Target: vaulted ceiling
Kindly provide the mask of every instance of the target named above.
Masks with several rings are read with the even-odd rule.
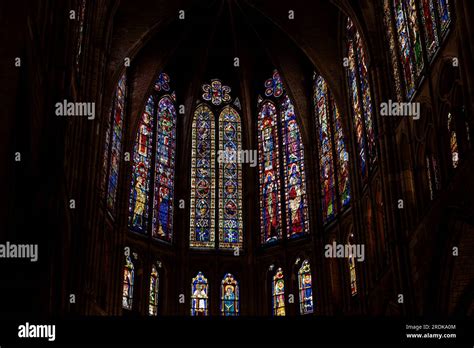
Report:
[[[272,67],[278,69],[300,115],[303,138],[309,139],[308,123],[305,119],[306,110],[310,110],[308,92],[314,68],[327,80],[337,101],[344,106],[344,72],[342,68],[341,53],[342,46],[341,31],[343,20],[349,14],[359,27],[362,34],[376,30],[375,23],[356,19],[367,17],[374,18],[367,13],[374,9],[367,0],[354,1],[340,0],[291,1],[277,0],[181,0],[167,1],[145,0],[121,0],[113,11],[113,27],[108,68],[107,94],[111,95],[115,84],[122,72],[124,59],[129,57],[133,64],[128,74],[133,84],[129,96],[132,119],[136,119],[140,113],[157,72],[167,69],[173,80],[182,82],[174,85],[178,97],[188,96],[180,102],[190,108],[198,97],[200,85],[212,78],[219,78],[232,87],[235,96],[239,96],[245,105],[255,105],[255,99],[265,79],[270,77]],[[234,69],[234,57],[239,57],[241,69]],[[249,123],[253,111],[249,106],[246,116]],[[289,19],[289,11],[294,11],[294,19]],[[184,19],[179,18],[180,11],[184,11]]]

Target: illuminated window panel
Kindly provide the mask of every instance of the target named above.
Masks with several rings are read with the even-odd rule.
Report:
[[[215,248],[215,179],[215,126],[214,115],[210,108],[205,104],[201,104],[195,109],[192,130],[191,197],[190,230],[190,246],[196,248]]]
[[[240,312],[239,303],[239,286],[238,281],[234,278],[232,274],[227,273],[221,283],[221,305],[220,307],[222,316],[238,316]]]
[[[299,300],[300,314],[303,315],[313,313],[314,309],[313,294],[313,289],[311,271],[310,265],[308,260],[304,260],[298,272],[298,278]]]

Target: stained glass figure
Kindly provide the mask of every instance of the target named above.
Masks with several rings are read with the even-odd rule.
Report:
[[[120,161],[122,154],[122,137],[124,122],[124,116],[126,92],[126,78],[124,73],[119,81],[116,88],[110,112],[111,119],[106,132],[105,149],[103,165],[103,170],[104,178],[103,183],[103,188],[107,187],[106,198],[108,211],[113,214],[115,211],[115,206],[118,184],[118,178]]]
[[[419,27],[417,7],[416,0],[394,0],[397,1],[405,1],[404,5],[406,12],[406,16],[408,24],[408,28],[410,32],[410,36],[414,53],[414,61],[417,77],[420,76],[424,66],[423,53],[424,48],[422,44],[421,37],[421,28]]]
[[[153,263],[152,268],[152,270],[150,276],[149,299],[149,306],[148,314],[151,316],[157,316],[158,314],[158,310],[159,288],[159,275],[157,271],[156,267]]]
[[[137,135],[133,155],[132,179],[129,206],[129,229],[133,231],[151,235],[153,238],[172,243],[173,231],[174,177],[176,142],[176,111],[174,90],[171,94],[165,93],[171,90],[169,76],[165,73],[160,73],[154,84],[154,88],[148,99],[138,127]],[[151,225],[149,229],[149,222],[150,208],[151,210]]]
[[[334,99],[331,94],[326,81],[319,75],[315,73],[313,79],[314,83],[313,94],[313,102],[317,128],[318,138],[319,164],[320,172],[321,193],[323,224],[331,221],[340,210],[350,203],[349,156],[346,148],[345,141],[340,114]],[[336,201],[339,194],[339,202]]]
[[[239,287],[238,283],[235,279],[231,273],[226,274],[221,283],[221,315],[226,316],[238,316],[240,308],[239,307]]]
[[[390,60],[391,58],[392,76],[393,82],[398,103],[404,99],[405,93],[402,89],[401,80],[400,81],[401,76],[399,68],[399,61],[397,53],[398,47],[398,40],[394,33],[396,33],[394,21],[392,20],[393,16],[392,14],[393,8],[391,4],[391,0],[384,0],[384,22],[387,40],[389,44]]]
[[[285,307],[285,286],[283,272],[281,268],[278,268],[273,278],[272,287],[272,298],[273,316],[286,316]]]
[[[415,50],[410,31],[408,17],[408,5],[406,1],[402,0],[393,0],[392,6],[394,7],[395,23],[396,37],[398,44],[398,50],[400,53],[400,64],[402,68],[402,72],[401,72],[405,87],[405,98],[410,98],[414,93],[418,76],[418,73],[415,60]],[[390,53],[395,54],[396,50]],[[390,17],[388,20],[392,20]]]
[[[439,48],[443,37],[450,24],[450,10],[448,0],[384,0],[384,20],[388,37],[393,79],[396,86],[398,100],[412,98],[420,80],[425,64],[423,55],[425,50],[429,59],[432,59]],[[421,33],[423,33],[424,39],[423,43]],[[418,21],[421,16],[421,23]]]
[[[191,316],[208,316],[208,293],[209,288],[207,280],[200,271],[196,276],[196,277],[192,279],[191,290]]]
[[[173,230],[173,208],[174,186],[174,171],[176,140],[176,112],[174,103],[168,96],[164,96],[158,102],[156,118],[157,122],[156,140],[155,175],[152,228],[152,236],[166,241],[171,241]]]
[[[425,37],[425,43],[426,49],[428,53],[430,59],[436,51],[439,46],[439,39],[437,27],[437,23],[436,12],[434,4],[434,0],[421,0],[421,9],[422,13],[423,29]]]
[[[128,310],[132,310],[133,299],[134,279],[135,272],[133,263],[130,256],[125,257],[124,277],[123,280],[123,296],[122,307]]]
[[[346,36],[348,64],[348,83],[350,90],[350,97],[354,123],[354,129],[356,134],[361,172],[364,179],[368,174],[368,169],[372,167],[376,160],[376,156],[375,135],[373,121],[373,110],[365,50],[363,46],[362,39],[358,31],[352,21],[348,17],[346,29]]]
[[[338,185],[338,192],[340,200],[341,209],[349,204],[351,195],[350,191],[349,154],[346,148],[345,138],[343,133],[342,122],[339,110],[334,100],[331,95],[331,101],[334,126],[334,142],[336,157]]]
[[[318,131],[319,166],[320,172],[321,194],[323,223],[330,221],[334,218],[337,210],[336,203],[335,165],[333,154],[332,129],[329,105],[328,87],[322,76],[316,76],[315,81],[313,99]]]
[[[296,118],[294,107],[288,95],[284,95],[281,106],[281,124],[283,136],[283,162],[285,177],[285,191],[286,217],[287,237],[291,238],[303,235],[309,231],[309,222],[307,205],[305,172],[304,161],[304,150]]]
[[[258,149],[260,196],[261,244],[269,244],[283,239],[283,228],[286,228],[286,238],[296,238],[309,233],[309,221],[306,192],[306,185],[304,161],[304,150],[294,105],[284,89],[282,80],[278,71],[274,69],[272,77],[265,81],[265,96],[269,98],[264,100],[259,96],[257,104],[259,112],[258,117]],[[283,190],[280,180],[280,175],[283,180]],[[283,221],[287,222],[284,226]]]
[[[308,260],[304,260],[298,272],[298,280],[299,298],[300,314],[304,315],[305,314],[313,313],[314,309],[313,297],[312,282],[311,270],[310,265]]]
[[[156,105],[153,97],[149,96],[140,122],[135,145],[133,157],[132,178],[129,211],[129,228],[134,231],[142,233],[147,233],[148,217],[149,211],[148,207],[150,180],[150,172],[152,157],[154,118]]]
[[[350,254],[348,258],[349,269],[350,277],[351,294],[352,296],[356,295],[358,290],[357,287],[357,278],[355,262],[355,255]],[[348,239],[349,250],[352,250],[352,245],[354,245],[353,237],[352,233]]]
[[[280,181],[280,170],[278,124],[277,113],[275,105],[271,101],[267,101],[262,104],[258,117],[258,137],[260,189],[260,208],[262,244],[275,241],[282,238],[281,220]]]

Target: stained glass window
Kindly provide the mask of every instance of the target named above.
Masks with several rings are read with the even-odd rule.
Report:
[[[230,94],[231,90],[229,86],[223,85],[221,81],[216,79],[212,79],[211,84],[205,84],[202,88],[204,92],[202,96],[205,101],[210,101],[212,104],[217,106],[231,101],[231,97]]]
[[[147,230],[149,209],[148,204],[150,184],[150,170],[152,167],[152,151],[153,141],[154,119],[155,110],[156,106],[154,98],[150,96],[147,102],[140,121],[135,144],[133,157],[132,178],[129,211],[129,228],[134,231],[146,234]]]
[[[384,0],[384,21],[389,48],[392,70],[392,75],[397,101],[401,102],[404,98],[405,92],[402,92],[401,80],[400,79],[401,77],[399,69],[399,62],[397,54],[398,49],[397,47],[398,41],[395,35],[395,25],[392,20],[393,16],[392,13],[393,9],[391,5],[391,0]]]
[[[349,154],[346,148],[345,138],[343,133],[342,122],[339,110],[334,100],[331,95],[331,101],[334,126],[334,144],[335,148],[337,169],[338,191],[341,208],[347,206],[350,202],[351,192],[350,194]]]
[[[285,189],[286,219],[287,237],[290,238],[296,237],[308,232],[309,228],[309,224],[306,193],[306,186],[304,162],[304,150],[296,118],[294,107],[287,94],[283,98],[281,106],[281,121],[283,137],[283,162],[285,177]]]
[[[396,50],[392,50],[390,54],[395,55],[393,59],[399,61],[402,69],[401,73],[405,88],[404,97],[409,98],[413,96],[420,73],[423,66],[423,62],[421,42],[419,37],[419,33],[416,10],[414,0],[386,0],[385,8],[393,7],[393,17],[387,9],[386,12],[386,22],[391,24],[393,19],[394,27],[391,25],[386,29],[391,30],[395,29],[395,39],[397,43],[397,47],[400,54],[400,60],[396,56]]]
[[[351,294],[352,296],[356,295],[358,290],[357,287],[357,277],[355,263],[355,259],[356,255],[354,255],[350,254],[348,258],[349,269],[350,277]],[[350,250],[352,250],[352,245],[354,245],[353,239],[353,235],[351,234],[348,241],[349,249]]]
[[[134,279],[135,272],[134,271],[134,266],[130,256],[127,256],[125,259],[124,275],[123,282],[123,296],[122,307],[128,310],[132,310],[133,299]]]
[[[349,160],[344,138],[340,114],[336,104],[332,97],[326,82],[321,76],[314,74],[313,104],[315,112],[317,128],[321,190],[322,211],[324,223],[331,221],[339,210],[349,204],[350,200],[349,169]],[[337,203],[337,194],[340,198]]]
[[[214,114],[207,105],[201,104],[195,109],[192,127],[192,154],[191,177],[191,198],[190,229],[190,247],[214,248],[215,244],[215,127]]]
[[[237,156],[241,148],[241,126],[240,117],[237,111],[233,107],[227,106],[221,112],[219,118],[219,149],[220,153],[226,153],[227,161],[219,161],[219,248],[224,249],[230,249],[241,248],[243,240],[242,225],[242,164],[237,160]]]
[[[149,308],[148,312],[150,316],[157,316],[158,312],[159,280],[159,275],[155,265],[152,265],[152,270],[150,275],[149,296]]]
[[[312,282],[311,270],[310,265],[308,260],[304,260],[298,272],[298,282],[299,296],[300,314],[304,315],[305,314],[313,313],[314,309],[313,299]]]
[[[304,149],[300,133],[294,106],[290,98],[286,93],[278,70],[274,70],[272,77],[265,81],[265,95],[267,99],[258,98],[258,155],[259,165],[260,199],[261,243],[266,244],[280,240],[283,236],[283,217],[286,222],[286,238],[292,238],[301,236],[309,232],[309,223],[306,192],[306,184],[304,162]],[[280,177],[283,178],[284,192],[281,191]]]
[[[285,286],[283,272],[281,268],[278,268],[273,277],[272,288],[272,298],[273,316],[286,316],[285,307]]]
[[[106,134],[103,164],[103,179],[102,186],[105,191],[106,189],[106,197],[107,207],[110,212],[114,214],[117,191],[119,168],[122,149],[122,137],[124,122],[124,117],[126,90],[126,80],[125,75],[122,75],[117,85],[113,99],[112,105],[110,111],[110,121],[107,129]]]
[[[272,77],[266,80],[265,83],[265,96],[269,97],[273,96],[278,98],[284,94],[284,89],[279,72],[276,70],[274,70]]]
[[[191,290],[191,316],[208,316],[208,289],[209,289],[207,280],[200,271],[196,276],[196,277],[192,279]]]
[[[165,73],[160,73],[155,83],[154,87],[157,92],[169,92],[170,90],[170,79],[169,75]]]
[[[239,287],[238,283],[235,279],[231,273],[226,274],[221,283],[221,314],[224,316],[238,316],[240,308],[239,307]]]
[[[419,26],[418,21],[417,2],[418,0],[394,0],[397,1],[405,1],[404,8],[406,12],[406,15],[410,37],[414,55],[414,61],[416,74],[417,78],[421,73],[424,66],[423,55],[423,47],[421,39],[421,29]]]
[[[436,25],[436,11],[434,2],[438,0],[421,0],[421,6],[423,26],[425,37],[425,45],[430,59],[436,51],[439,46],[439,40],[438,33]]]
[[[452,161],[453,168],[457,168],[459,161],[459,155],[457,137],[456,133],[454,120],[451,113],[448,113],[448,124],[449,138]]]
[[[173,229],[173,214],[174,180],[175,146],[176,132],[176,112],[174,103],[169,96],[163,96],[158,103],[156,120],[157,118],[156,147],[155,170],[153,211],[152,228],[152,236],[167,241],[171,241]]]
[[[392,69],[392,73],[396,87],[398,99],[409,99],[413,96],[424,67],[423,52],[427,51],[428,59],[432,58],[440,46],[442,38],[449,26],[450,20],[449,0],[384,0],[384,19],[388,38]],[[421,31],[424,35],[424,43],[421,38]],[[421,19],[421,29],[419,21],[419,15]]]
[[[275,105],[272,102],[268,101],[261,106],[258,118],[258,137],[260,186],[261,206],[260,210],[262,243],[272,242],[281,239],[282,234],[281,221],[280,181],[279,142],[277,123],[277,113]]]
[[[368,174],[368,170],[376,160],[376,156],[375,133],[373,121],[373,109],[371,97],[371,91],[367,66],[366,56],[361,37],[350,18],[348,18],[346,29],[346,46],[348,61],[348,84],[350,91],[350,97],[358,148],[361,172],[363,177],[366,178]]]
[[[435,1],[437,8],[437,12],[439,16],[441,30],[443,34],[448,29],[450,22],[451,18],[450,9],[450,1],[448,0],[435,0]]]
[[[218,249],[229,250],[241,249],[243,245],[242,198],[242,143],[241,118],[236,108],[240,108],[240,102],[237,97],[232,104],[231,87],[224,85],[219,79],[212,79],[210,83],[202,85],[202,98],[211,104],[202,103],[196,107],[193,120],[191,180],[190,247],[195,248],[216,248],[215,225],[218,225]],[[216,169],[216,142],[218,147],[217,164]],[[217,205],[218,220],[214,219]],[[218,125],[217,135],[215,128],[215,121]],[[218,186],[216,195],[216,176]]]
[[[168,242],[172,242],[173,230],[174,176],[176,141],[176,122],[175,93],[171,92],[169,76],[165,73],[160,73],[155,82],[153,91],[147,101],[138,129],[133,155],[133,160],[131,190],[129,208],[129,228],[133,231],[145,234],[151,234],[153,238],[159,239]],[[151,208],[151,231],[147,230],[150,210]]]

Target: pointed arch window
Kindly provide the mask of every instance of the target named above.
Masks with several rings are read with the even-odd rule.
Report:
[[[350,203],[349,157],[346,147],[342,127],[341,119],[339,111],[326,82],[323,78],[315,73],[313,79],[314,83],[313,96],[313,103],[316,120],[317,128],[321,192],[323,224],[333,220],[337,213]]]
[[[278,268],[275,273],[273,277],[272,286],[272,300],[273,316],[286,316],[285,303],[285,285],[283,272],[281,268]]]
[[[203,93],[202,97],[205,102],[198,104],[195,110],[192,126],[191,181],[190,248],[213,248],[217,245],[219,249],[230,250],[241,249],[243,244],[242,193],[242,165],[239,157],[242,146],[241,118],[239,113],[240,103],[236,97],[232,106],[228,104],[233,100],[230,95],[231,89],[219,80],[213,79],[210,84],[206,84],[202,86]],[[218,243],[216,243],[216,224],[218,228]],[[214,129],[217,117],[218,130]],[[216,206],[218,210],[218,219],[216,220]],[[216,143],[218,152],[216,155]]]
[[[150,179],[150,168],[152,168],[152,148],[154,129],[155,114],[156,106],[154,97],[150,96],[147,101],[145,108],[140,121],[136,138],[133,157],[132,180],[129,209],[129,228],[137,232],[144,233],[147,231],[149,207],[148,208]]]
[[[350,281],[351,295],[354,296],[356,295],[358,291],[357,282],[357,276],[355,262],[356,255],[350,254],[348,258],[348,262],[349,270]],[[353,234],[350,234],[348,238],[348,242],[349,250],[352,250],[352,245],[354,245],[354,238]]]
[[[239,303],[239,288],[238,281],[234,278],[232,274],[228,273],[224,277],[221,283],[221,315],[226,316],[238,316],[240,312]]]
[[[219,154],[227,153],[225,157],[231,161],[219,161],[219,248],[226,249],[242,248],[243,237],[242,224],[242,164],[236,159],[241,150],[241,123],[239,114],[232,106],[225,106],[221,112],[219,118]]]
[[[360,34],[351,19],[348,17],[346,27],[346,57],[348,57],[348,65],[347,72],[350,101],[352,112],[354,128],[356,134],[357,148],[359,156],[360,170],[363,178],[366,179],[370,170],[372,169],[376,161],[377,154],[376,154],[375,131],[373,121],[373,109],[370,82],[367,63],[367,58]]]
[[[166,95],[159,99],[157,107],[157,128],[155,144],[156,148],[155,169],[153,210],[152,227],[152,236],[156,238],[168,241],[172,241],[173,225],[173,211],[174,189],[174,171],[176,140],[176,112],[174,102],[170,96]]]
[[[278,70],[274,70],[272,77],[265,82],[265,93],[266,99],[258,98],[258,151],[259,165],[260,201],[261,243],[266,244],[275,242],[282,239],[284,229],[288,238],[295,238],[309,233],[309,222],[306,192],[306,183],[304,161],[304,148],[301,137],[294,107],[289,96],[285,92]],[[280,181],[280,177],[283,178],[283,186]]]
[[[311,268],[308,260],[304,260],[298,272],[298,278],[299,300],[300,313],[301,315],[313,313],[314,309],[312,283]]]
[[[153,91],[148,98],[139,123],[133,154],[133,160],[129,207],[129,230],[144,234],[150,234],[153,238],[171,243],[173,234],[174,175],[176,143],[176,110],[175,106],[176,98],[175,93],[170,91],[169,76],[162,72],[156,80]]]
[[[428,59],[432,59],[439,48],[451,21],[450,1],[446,0],[384,0],[384,19],[389,45],[389,50],[391,58],[392,74],[395,84],[396,92],[398,100],[410,99],[414,94],[420,80],[423,69],[425,65],[424,54],[426,52]],[[423,43],[421,35],[422,31],[424,36]]]
[[[123,288],[122,307],[128,310],[132,310],[133,300],[133,295],[135,275],[134,265],[132,261],[130,256],[126,256],[125,261],[124,271],[123,284]]]
[[[283,140],[283,167],[285,182],[286,223],[287,238],[297,237],[309,232],[309,228],[308,211],[306,197],[306,185],[304,161],[304,151],[294,107],[287,94],[285,95],[282,102],[280,111]]]
[[[272,242],[282,238],[281,217],[281,199],[280,194],[281,190],[279,160],[279,141],[277,123],[277,114],[275,104],[270,101],[266,101],[261,106],[258,118],[259,140],[259,172],[260,178],[261,208],[260,212],[262,243]]]
[[[102,189],[105,194],[106,204],[107,209],[111,214],[115,214],[115,205],[117,193],[120,162],[122,155],[122,141],[124,124],[126,91],[126,77],[124,73],[118,82],[114,95],[111,108],[109,114],[109,120],[105,134],[104,153],[102,168]]]
[[[191,208],[190,231],[190,247],[214,247],[215,243],[215,126],[214,115],[208,106],[202,104],[195,109],[192,127],[192,149],[191,182]]]
[[[148,312],[149,316],[157,316],[158,314],[159,287],[159,274],[156,266],[153,263],[150,275],[149,294],[149,301]]]
[[[202,272],[198,272],[195,278],[192,279],[191,290],[191,316],[208,316],[208,290],[209,290],[207,278],[205,278]]]

